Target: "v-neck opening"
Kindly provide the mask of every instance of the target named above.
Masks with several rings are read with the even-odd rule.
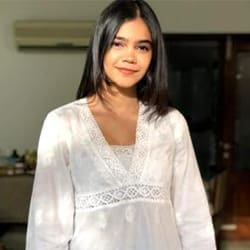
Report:
[[[146,151],[148,142],[148,132],[146,127],[147,123],[144,116],[144,108],[143,104],[139,101],[139,107],[136,127],[135,136],[134,150],[131,161],[130,167],[127,169],[118,158],[114,151],[113,152],[112,146],[106,139],[91,110],[86,99],[86,105],[84,105],[85,109],[84,116],[86,121],[85,124],[86,127],[90,136],[90,143],[93,145],[100,157],[105,163],[106,167],[108,167],[112,174],[119,182],[123,183],[133,179],[138,179],[142,172],[143,166],[143,162],[147,153]],[[124,146],[130,146],[129,145],[121,145]]]
[[[127,171],[127,170],[120,161],[113,150],[112,147],[113,144],[109,143],[107,139],[105,137],[103,132],[96,119],[87,102],[87,110],[92,121],[94,126],[96,129],[100,137],[101,139],[102,137],[103,144],[107,144],[106,145],[112,153],[113,155],[123,168]],[[132,166],[133,161],[137,143],[138,143],[138,132],[140,124],[141,110],[141,104],[139,101],[139,105],[138,112],[136,122],[135,136],[135,140],[133,144],[122,144],[124,145],[119,144],[119,146],[127,146],[134,145],[134,151],[132,157],[131,164],[129,168],[129,170]]]
[[[89,106],[88,101],[86,98],[87,102],[87,107],[90,117],[91,117],[94,124],[99,132],[99,133],[108,146],[111,147],[113,145],[125,146],[129,146],[133,145],[135,146],[137,142],[137,132],[140,118],[141,112],[141,105],[142,107],[140,100],[138,106],[138,110],[136,122],[135,136],[134,139],[135,139],[133,143],[128,144],[124,144],[110,143],[106,138],[103,131],[102,131],[101,127],[98,123],[96,118]]]

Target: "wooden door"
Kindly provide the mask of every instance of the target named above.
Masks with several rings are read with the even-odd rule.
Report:
[[[250,40],[249,36],[243,36],[241,37],[233,36],[228,38],[226,44],[225,65],[225,72],[223,92],[223,124],[221,134],[222,132],[222,140],[220,144],[222,151],[222,165],[229,169],[235,170],[246,169],[250,170],[250,163],[248,159],[248,156],[250,152]]]
[[[230,171],[229,180],[229,184],[227,191],[229,195],[227,197],[225,222],[235,226],[235,229],[231,231],[222,231],[222,238],[239,240],[244,239],[250,240],[250,204],[249,200],[250,190],[250,164],[248,155],[250,154],[250,36],[232,36],[227,38],[227,54],[225,62],[225,80],[224,84],[223,115],[224,124],[222,132],[223,136],[221,144],[222,152],[222,162]]]
[[[236,105],[235,130],[234,136],[236,148],[235,153],[235,167],[238,169],[250,170],[250,163],[249,159],[250,149],[250,45],[248,50],[246,46],[237,51],[236,60]]]

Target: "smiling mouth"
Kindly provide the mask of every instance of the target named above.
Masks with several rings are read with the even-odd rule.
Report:
[[[128,75],[134,74],[135,73],[139,71],[137,70],[125,68],[122,68],[118,67],[116,68],[122,73]]]

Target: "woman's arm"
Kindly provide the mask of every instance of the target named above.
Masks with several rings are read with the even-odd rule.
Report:
[[[179,233],[183,248],[183,250],[212,250],[216,249],[215,242],[214,231],[209,210],[207,199],[194,152],[187,124],[183,116],[179,114],[176,124],[176,131],[175,135],[176,139],[176,146],[174,164],[172,186],[172,198],[175,211],[177,226],[178,224]]]
[[[67,134],[63,120],[58,116],[52,112],[47,117],[45,120],[40,137],[38,148],[38,159],[31,201],[26,242],[26,250],[69,250],[68,246],[73,233],[74,203],[73,187],[69,169],[68,166],[68,150],[66,142]]]

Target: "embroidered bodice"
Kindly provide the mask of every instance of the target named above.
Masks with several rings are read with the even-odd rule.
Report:
[[[146,106],[140,103],[136,132],[136,139],[134,147],[113,147],[107,143],[88,107],[87,99],[82,99],[61,107],[49,113],[44,122],[39,141],[37,165],[29,215],[26,250],[215,250],[214,233],[205,193],[195,157],[187,125],[182,115],[175,109],[170,110],[167,115],[156,120],[148,120],[148,116],[145,112]]]

